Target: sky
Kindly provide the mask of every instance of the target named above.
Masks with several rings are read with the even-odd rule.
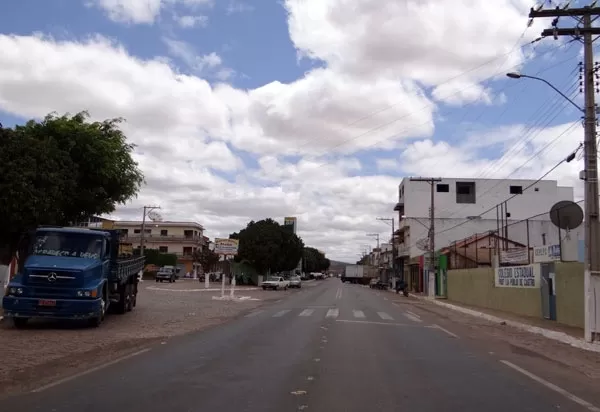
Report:
[[[284,216],[297,216],[297,231],[307,245],[323,250],[330,259],[355,262],[366,244],[375,243],[366,233],[380,233],[383,240],[391,231],[378,217],[393,218],[401,178],[408,176],[495,178],[539,178],[576,148],[583,139],[580,112],[543,83],[529,79],[508,79],[507,71],[544,77],[581,106],[579,67],[582,54],[581,43],[565,38],[536,40],[552,21],[538,18],[528,27],[529,0],[180,0],[23,0],[4,5],[0,18],[0,122],[8,127],[55,112],[62,114],[87,110],[94,120],[124,117],[123,129],[136,148],[134,155],[147,180],[138,197],[116,209],[114,219],[141,220],[143,205],[159,205],[163,220],[197,221],[205,227],[207,237],[226,237],[251,221],[271,217],[281,222]],[[574,188],[578,200],[584,195],[577,174],[584,167],[580,159],[559,167],[547,177]],[[575,21],[564,18],[558,26],[571,27]],[[571,8],[585,3],[573,1]]]

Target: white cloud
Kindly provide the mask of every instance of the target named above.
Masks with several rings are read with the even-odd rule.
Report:
[[[249,4],[245,3],[235,0],[230,0],[230,1],[227,7],[226,12],[228,14],[240,13],[253,11],[254,7]]]
[[[167,47],[169,54],[183,62],[185,66],[195,74],[206,77],[215,77],[220,80],[226,80],[232,77],[236,73],[233,69],[222,66],[222,58],[214,52],[203,55],[199,55],[191,44],[186,42],[170,38],[163,37],[163,41]]]
[[[98,8],[104,11],[111,20],[121,23],[144,24],[152,24],[166,7],[179,3],[183,5],[194,9],[200,6],[208,6],[212,5],[212,0],[88,0],[87,4]]]
[[[177,22],[180,27],[185,28],[202,27],[206,27],[208,23],[208,17],[201,15],[193,16],[195,15],[184,15],[182,16],[174,16],[175,21]]]
[[[538,20],[522,39],[518,39],[526,26],[528,12],[531,5],[529,0],[501,0],[493,2],[486,0],[455,0],[450,8],[447,1],[435,0],[384,2],[373,0],[356,0],[350,8],[346,0],[321,0],[317,2],[300,0],[284,0],[289,13],[290,36],[303,57],[326,61],[329,66],[337,70],[366,78],[379,77],[412,79],[432,87],[438,87],[443,83],[468,71],[467,76],[462,76],[459,84],[455,83],[450,89],[458,87],[463,88],[494,75],[501,75],[506,69],[522,63],[524,56],[517,46],[515,51],[516,42],[523,44],[537,36],[538,30],[545,22]],[[456,95],[435,89],[434,98],[455,103],[459,100],[467,102],[485,99],[487,94],[485,88],[477,87],[469,92]]]
[[[292,83],[272,82],[251,90],[240,90],[224,83],[212,86],[205,77],[225,81],[233,74],[215,53],[203,55],[178,39],[164,38],[170,54],[186,64],[194,75],[182,75],[164,55],[146,60],[134,57],[119,44],[98,35],[82,41],[59,41],[43,36],[0,36],[0,110],[20,117],[41,117],[51,111],[72,113],[86,109],[97,119],[124,117],[127,136],[138,146],[136,156],[149,182],[137,199],[116,214],[123,218],[139,218],[143,204],[160,204],[165,219],[195,219],[207,227],[209,236],[223,236],[240,229],[248,220],[269,217],[298,216],[298,231],[308,244],[327,251],[331,258],[355,260],[370,231],[386,236],[390,228],[374,218],[392,215],[400,179],[382,174],[395,169],[410,174],[455,176],[481,174],[504,177],[560,133],[560,128],[541,130],[521,152],[513,151],[497,163],[498,154],[517,146],[525,128],[517,125],[461,136],[463,143],[432,141],[435,123],[440,121],[439,102],[457,105],[461,103],[498,104],[504,97],[482,80],[508,66],[523,64],[525,55],[518,51],[508,54],[524,29],[529,1],[456,0],[449,8],[440,1],[386,2],[379,0],[356,0],[351,8],[343,0],[287,0],[291,38],[301,54],[325,62]],[[203,0],[95,0],[116,21],[150,24],[176,2],[192,10],[212,5]],[[537,177],[573,149],[580,137],[573,130],[518,172],[518,176]],[[402,152],[402,156],[384,155],[377,162],[381,176],[364,176],[363,148]],[[574,163],[561,167],[552,175],[568,183],[580,168]],[[534,26],[520,43],[539,31]],[[492,143],[497,154],[485,156]]]

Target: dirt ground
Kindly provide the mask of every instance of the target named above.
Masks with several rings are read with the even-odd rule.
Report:
[[[220,296],[221,284],[212,284],[208,291],[204,290],[204,284],[191,280],[182,280],[172,284],[143,281],[140,285],[138,304],[134,311],[123,315],[108,315],[104,323],[98,328],[90,328],[78,323],[45,321],[31,322],[27,329],[16,330],[6,318],[0,324],[0,350],[2,354],[0,362],[0,395],[38,386],[59,376],[77,372],[83,366],[87,368],[135,352],[146,346],[164,341],[172,337],[199,330],[226,322],[270,301],[281,299],[294,291],[266,291],[256,288],[242,287],[236,288],[236,296],[246,296],[250,299],[235,302],[214,300],[212,296]]]

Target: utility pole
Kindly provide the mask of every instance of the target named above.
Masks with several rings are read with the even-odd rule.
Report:
[[[141,227],[140,244],[140,256],[144,256],[144,250],[145,230],[146,216],[148,212],[149,212],[156,209],[161,209],[161,207],[159,206],[143,206],[143,218]]]
[[[395,229],[394,218],[385,218],[378,217],[376,220],[388,222],[391,222],[392,234],[391,238],[392,252],[392,270],[394,279],[398,277],[398,275],[396,269],[396,257],[395,236]]]
[[[584,296],[585,318],[584,332],[586,341],[595,342],[600,341],[600,287],[600,235],[599,212],[596,130],[595,80],[596,70],[594,63],[593,46],[593,35],[600,35],[600,28],[592,27],[592,23],[600,14],[600,7],[595,7],[595,1],[593,5],[580,8],[556,8],[551,10],[531,9],[529,15],[530,19],[541,17],[553,17],[552,28],[542,31],[542,37],[553,36],[555,40],[560,36],[571,36],[579,40],[583,37],[584,55],[583,76],[585,104],[584,170],[580,174],[580,178],[584,180],[585,226]],[[578,23],[577,27],[567,28],[557,28],[560,17],[573,17]]]
[[[377,245],[378,250],[380,246],[380,239],[379,234],[375,233],[369,233],[371,234],[367,234],[367,236],[375,237],[376,239]]]
[[[420,177],[416,178],[410,178],[410,181],[421,182],[426,182],[430,184],[431,189],[430,212],[429,242],[429,248],[430,258],[429,267],[428,290],[429,296],[434,296],[435,292],[435,183],[440,182],[442,178],[425,178]]]

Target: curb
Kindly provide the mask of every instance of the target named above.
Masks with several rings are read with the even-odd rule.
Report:
[[[505,319],[474,310],[454,305],[438,300],[427,297],[417,296],[411,293],[410,296],[420,300],[428,301],[439,306],[444,307],[449,309],[496,323],[503,323],[514,328],[527,332],[543,336],[550,339],[584,350],[592,352],[600,353],[600,345],[586,342],[582,340],[571,336],[563,332],[555,331],[511,320]]]

